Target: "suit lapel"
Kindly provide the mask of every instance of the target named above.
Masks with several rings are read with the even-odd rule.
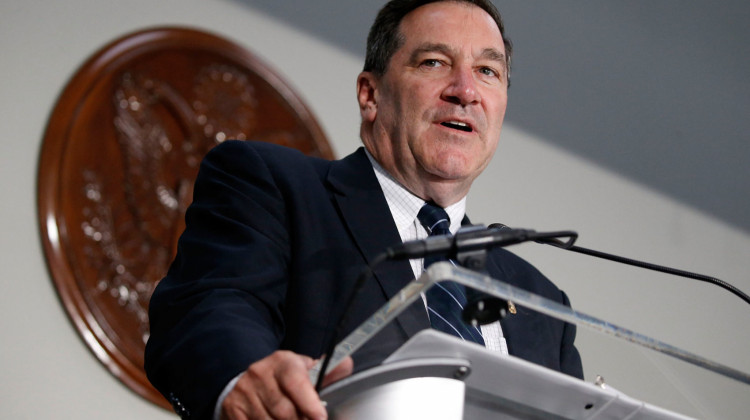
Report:
[[[360,148],[353,154],[337,162],[333,162],[327,179],[332,188],[333,198],[340,211],[343,219],[366,262],[371,265],[374,258],[390,247],[401,242],[400,236],[393,221],[390,210],[364,149]],[[385,299],[390,299],[413,279],[413,272],[407,260],[382,263],[374,270],[374,276],[381,288]],[[430,326],[425,310],[419,305],[412,305],[396,319],[409,337],[417,332]]]

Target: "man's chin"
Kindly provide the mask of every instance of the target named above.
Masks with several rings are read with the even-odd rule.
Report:
[[[468,164],[466,159],[457,158],[454,154],[448,158],[437,159],[436,164],[427,166],[425,167],[426,171],[433,177],[437,179],[441,179],[446,181],[459,182],[471,177],[476,169],[473,166]]]
[[[459,186],[471,182],[474,177],[469,171],[452,168],[447,169],[445,168],[436,168],[428,171],[428,181],[433,184],[441,184],[445,187],[453,185]]]

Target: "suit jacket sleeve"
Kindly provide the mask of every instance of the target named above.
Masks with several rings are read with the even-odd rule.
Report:
[[[560,371],[569,375],[582,379],[584,378],[581,356],[574,344],[576,333],[576,325],[568,323],[563,323],[563,337],[561,341],[560,356],[561,364]],[[570,302],[567,296],[564,292],[561,292],[562,298],[562,303],[567,306],[570,306]]]
[[[183,418],[209,418],[216,399],[224,386],[251,363],[264,357],[279,348],[284,332],[284,324],[282,314],[287,285],[287,267],[290,259],[289,240],[286,226],[285,205],[264,162],[248,148],[236,143],[226,143],[213,149],[205,158],[195,185],[194,201],[186,213],[186,229],[179,241],[177,256],[168,273],[155,290],[149,308],[151,331],[146,350],[145,367],[150,380],[172,403]]]

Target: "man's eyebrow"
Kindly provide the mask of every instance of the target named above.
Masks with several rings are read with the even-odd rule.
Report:
[[[412,51],[409,62],[413,63],[417,61],[422,54],[434,52],[440,53],[446,55],[452,55],[456,51],[446,44],[440,43],[425,43]],[[506,63],[506,58],[504,53],[495,48],[485,48],[480,55],[479,58],[502,63],[504,66]]]
[[[454,51],[447,44],[437,43],[426,43],[421,45],[417,48],[413,50],[410,56],[409,61],[410,63],[414,63],[418,60],[420,56],[426,53],[436,52],[441,53],[445,55],[450,55]]]
[[[494,48],[485,48],[480,55],[480,58],[487,59],[487,60],[496,61],[504,64],[506,63],[506,59],[504,54],[498,50]]]

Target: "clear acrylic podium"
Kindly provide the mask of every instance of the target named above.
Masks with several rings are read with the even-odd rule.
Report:
[[[324,389],[321,393],[332,419],[467,419],[686,419],[691,418],[632,398],[603,383],[585,382],[511,356],[501,356],[482,347],[433,330],[424,330],[405,343],[379,366],[356,374]],[[360,347],[416,300],[421,298],[421,293],[439,281],[450,280],[556,318],[636,344],[737,382],[740,386],[750,391],[750,375],[713,362],[653,339],[619,327],[483,275],[444,263],[432,264],[423,276],[408,285],[358,328],[338,344],[330,363],[329,370]],[[316,378],[320,364],[311,370],[311,378]]]

